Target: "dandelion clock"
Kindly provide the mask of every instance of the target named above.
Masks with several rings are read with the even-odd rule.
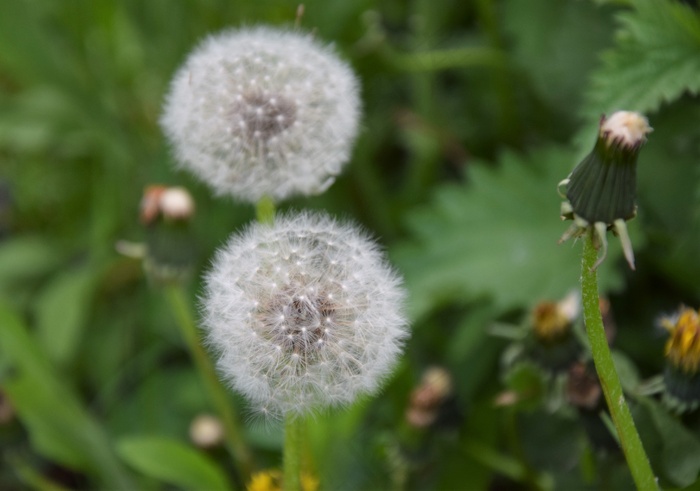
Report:
[[[190,55],[173,79],[161,119],[161,124],[174,149],[177,162],[207,183],[219,194],[230,194],[241,201],[257,202],[265,196],[277,201],[295,195],[308,195],[322,192],[332,183],[347,161],[357,133],[360,105],[356,78],[347,64],[339,59],[333,50],[310,35],[297,31],[257,27],[223,32],[205,39]]]
[[[375,391],[394,365],[408,334],[403,312],[404,293],[398,277],[373,242],[353,226],[341,224],[325,215],[305,213],[278,217],[273,224],[253,224],[244,232],[234,236],[218,253],[206,280],[206,295],[204,301],[204,323],[210,345],[220,353],[219,370],[232,386],[247,397],[260,413],[274,417],[307,414],[319,409],[352,403],[359,395]]]

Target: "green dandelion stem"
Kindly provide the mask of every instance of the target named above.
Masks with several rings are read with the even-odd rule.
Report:
[[[301,491],[300,471],[301,463],[300,452],[301,454],[302,432],[302,421],[300,417],[287,414],[285,424],[285,433],[283,463],[284,477],[284,491]]]
[[[178,284],[166,287],[166,294],[196,366],[208,392],[210,398],[222,421],[225,432],[226,443],[236,462],[239,473],[244,482],[248,480],[253,469],[253,462],[252,453],[245,443],[241,429],[236,416],[233,411],[227,391],[220,383],[214,366],[200,342],[196,326],[183,287]]]
[[[275,205],[273,200],[268,196],[264,196],[256,203],[256,218],[259,223],[267,224],[271,224],[274,222],[275,210]]]
[[[507,56],[501,51],[493,48],[471,47],[456,48],[409,53],[401,53],[385,48],[383,54],[390,64],[398,70],[409,72],[433,72],[442,71],[447,69],[481,67],[495,67],[503,70],[507,65]]]
[[[597,281],[597,273],[594,267],[597,260],[597,251],[593,243],[593,236],[590,232],[584,241],[582,259],[582,272],[581,279],[583,312],[588,337],[596,369],[619,440],[636,486],[640,490],[658,490],[658,485],[625,399],[619,378],[605,334],[599,303],[599,297]]]

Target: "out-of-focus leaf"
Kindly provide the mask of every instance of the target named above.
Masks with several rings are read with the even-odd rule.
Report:
[[[32,339],[22,321],[10,308],[0,303],[0,355],[11,362],[17,373],[3,381],[3,389],[16,409],[20,419],[27,427],[34,446],[38,452],[61,463],[96,476],[103,484],[115,489],[134,489],[133,484],[113,453],[108,439],[93,417],[81,406],[69,387],[63,384],[39,345]]]
[[[656,111],[663,103],[675,100],[685,92],[696,94],[700,91],[700,15],[689,6],[680,2],[649,0],[632,0],[633,10],[621,13],[618,17],[620,27],[616,35],[616,46],[603,55],[603,66],[594,73],[588,99],[587,115],[595,120],[602,113],[621,109],[648,112]]]
[[[639,398],[639,402],[648,412],[658,434],[661,445],[660,458],[666,477],[678,486],[687,486],[696,481],[700,472],[700,440],[680,423],[677,419],[672,416],[657,402],[648,398]]]
[[[409,214],[407,223],[413,237],[393,249],[392,256],[404,274],[411,296],[409,304],[411,316],[418,318],[437,306],[454,301],[466,301],[486,295],[500,308],[523,306],[544,298],[560,299],[577,284],[580,273],[580,249],[573,241],[559,246],[556,242],[570,224],[560,222],[559,211],[561,200],[556,191],[556,184],[568,175],[575,162],[570,151],[550,147],[524,157],[511,153],[504,154],[497,169],[488,169],[485,164],[473,164],[468,185],[445,185],[438,190],[430,204]],[[607,259],[599,269],[602,293],[620,286],[621,277],[614,267],[620,255],[618,240],[611,239]],[[631,232],[633,242],[638,238],[634,228]]]
[[[612,27],[609,16],[590,3],[573,0],[552,2],[548,0],[507,0],[502,8],[504,28],[512,41],[513,56],[531,79],[540,96],[561,113],[569,115],[580,99],[588,74],[596,65],[600,49],[609,46],[612,40]]]
[[[11,282],[34,278],[45,274],[57,265],[62,256],[55,246],[45,239],[37,236],[21,236],[0,242],[0,285],[9,285]]]
[[[639,374],[637,369],[633,362],[623,353],[619,351],[613,351],[612,355],[616,370],[620,379],[621,385],[626,392],[633,393],[638,387],[640,380]]]
[[[42,290],[36,305],[37,337],[52,360],[59,364],[64,364],[72,358],[81,339],[81,334],[86,321],[95,281],[95,271],[89,265],[77,270],[68,270],[55,278]]]
[[[213,462],[197,451],[178,441],[161,437],[124,437],[117,443],[117,450],[121,458],[134,468],[149,476],[186,489],[199,490],[229,490],[231,487],[224,473]]]

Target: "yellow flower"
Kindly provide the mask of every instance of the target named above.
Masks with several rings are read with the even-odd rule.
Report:
[[[697,372],[700,365],[700,317],[698,312],[689,308],[683,308],[674,321],[670,319],[663,323],[670,329],[670,336],[666,344],[665,355],[672,365],[684,372],[692,374]]]
[[[283,482],[282,473],[277,470],[265,470],[257,473],[253,475],[249,484],[246,491],[283,491]],[[302,491],[318,491],[320,484],[318,479],[310,473],[302,472],[301,479],[301,487]]]

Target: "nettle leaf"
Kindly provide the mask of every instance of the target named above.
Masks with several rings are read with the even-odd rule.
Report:
[[[594,73],[588,99],[589,116],[596,119],[602,113],[621,109],[648,112],[656,111],[663,103],[675,100],[685,92],[696,95],[700,90],[700,16],[689,6],[676,2],[652,0],[635,0],[630,2],[635,9],[618,14],[620,26],[616,36],[616,47],[603,55],[603,66]]]
[[[438,189],[429,205],[411,212],[407,219],[412,238],[391,250],[393,258],[402,271],[411,294],[409,304],[413,318],[418,318],[436,307],[453,302],[465,302],[483,296],[489,296],[499,308],[525,307],[541,299],[558,299],[577,286],[580,275],[580,246],[569,242],[558,246],[557,241],[569,225],[559,219],[560,198],[556,190],[557,182],[566,177],[575,163],[572,151],[554,147],[521,156],[511,153],[504,154],[497,169],[488,168],[485,164],[473,164],[470,170],[470,184],[444,186]],[[620,287],[622,279],[619,270],[615,265],[620,256],[619,241],[611,240],[607,259],[599,269],[602,292]],[[633,228],[631,234],[634,242],[640,234]]]

